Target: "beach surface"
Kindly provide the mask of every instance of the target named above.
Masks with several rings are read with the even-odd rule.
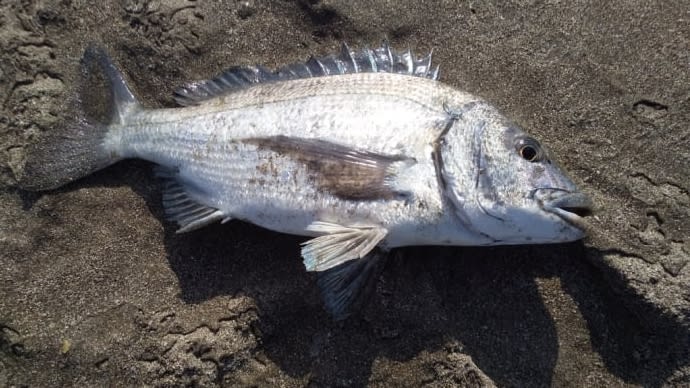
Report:
[[[685,1],[377,1],[313,0],[291,1],[126,0],[102,2],[52,0],[0,1],[0,387],[39,386],[310,386],[433,386],[635,386],[690,385],[690,81],[690,9]],[[173,107],[172,90],[186,82],[208,78],[231,66],[260,64],[270,68],[337,51],[343,40],[353,48],[378,45],[386,37],[395,48],[411,48],[421,56],[432,50],[443,82],[485,98],[546,145],[556,159],[597,205],[588,239],[570,244],[487,248],[415,247],[395,250],[361,315],[338,324],[323,311],[314,276],[304,271],[299,252],[300,237],[278,234],[236,220],[178,236],[163,216],[160,188],[148,162],[125,161],[53,192],[29,193],[16,188],[29,145],[70,118],[67,102],[80,79],[80,57],[90,43],[106,48],[146,107]]]

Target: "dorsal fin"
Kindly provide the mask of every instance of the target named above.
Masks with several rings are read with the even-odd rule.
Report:
[[[196,105],[204,101],[255,85],[253,84],[325,76],[357,73],[378,72],[395,73],[437,80],[439,76],[439,66],[432,67],[432,53],[418,59],[410,50],[399,52],[391,49],[385,40],[381,47],[373,49],[365,48],[358,51],[352,51],[344,42],[338,55],[332,55],[320,57],[312,57],[304,63],[296,63],[285,66],[273,72],[261,66],[232,67],[212,79],[193,82],[185,85],[177,89],[174,94],[174,98],[179,105],[184,106]]]

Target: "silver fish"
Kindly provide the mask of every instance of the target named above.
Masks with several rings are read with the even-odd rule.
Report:
[[[354,51],[344,45],[338,54],[289,65],[274,71],[259,67],[235,67],[210,80],[195,82],[179,88],[174,95],[181,108],[147,110],[137,101],[115,65],[101,49],[88,48],[83,63],[97,66],[109,83],[113,104],[112,115],[105,123],[78,112],[74,123],[34,146],[19,184],[29,190],[52,189],[124,159],[137,158],[157,163],[157,175],[164,180],[163,201],[167,216],[179,224],[179,232],[191,231],[214,222],[238,219],[280,232],[313,237],[302,245],[302,254],[307,271],[317,271],[327,309],[337,318],[346,318],[380,265],[383,252],[395,247],[415,245],[440,245],[477,246],[566,242],[584,237],[582,217],[591,211],[590,201],[552,160],[542,146],[483,99],[455,89],[438,81],[439,70],[432,66],[431,54],[419,59],[409,51],[398,53],[385,43],[379,48]]]

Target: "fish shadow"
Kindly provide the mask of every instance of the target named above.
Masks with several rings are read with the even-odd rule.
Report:
[[[310,381],[318,386],[363,386],[384,376],[372,376],[373,363],[383,360],[414,363],[427,381],[449,378],[436,362],[427,359],[431,353],[447,354],[457,352],[469,355],[477,366],[500,386],[545,386],[565,384],[590,372],[586,363],[559,366],[559,354],[583,343],[558,344],[569,322],[551,315],[556,309],[546,306],[560,301],[544,301],[544,280],[553,280],[574,303],[581,316],[593,350],[600,358],[606,370],[628,383],[646,386],[661,386],[677,369],[690,361],[687,347],[690,337],[687,329],[632,292],[616,274],[592,263],[601,262],[605,253],[580,242],[545,246],[494,247],[486,248],[411,247],[393,251],[369,301],[359,314],[343,322],[334,322],[322,308],[315,277],[305,271],[299,256],[299,245],[305,238],[276,233],[239,221],[232,221],[224,225],[217,224],[183,235],[175,234],[176,225],[165,222],[165,246],[169,263],[179,282],[181,300],[193,305],[223,295],[246,295],[255,301],[259,313],[258,328],[261,334],[260,350],[284,372],[294,377],[310,376]],[[129,185],[144,198],[151,212],[160,219],[164,218],[158,189],[148,163],[126,162],[58,191],[74,190],[74,185],[112,186]],[[25,207],[31,207],[40,195],[24,193]],[[461,384],[466,376],[453,376],[450,383]]]
[[[587,261],[577,261],[573,263],[573,270],[561,275],[564,290],[573,298],[586,322],[593,348],[600,355],[608,370],[628,383],[650,387],[668,386],[667,380],[680,369],[690,364],[690,321],[680,322],[635,292],[628,281],[618,272],[604,264],[604,256],[610,252],[580,245],[581,257],[587,257]],[[687,374],[683,381],[687,383]],[[690,318],[687,311],[685,318]]]
[[[671,374],[689,361],[681,326],[635,295],[612,288],[599,270],[586,260],[600,260],[602,253],[578,243],[548,246],[472,248],[410,247],[393,253],[368,303],[359,314],[343,322],[334,322],[322,308],[315,277],[304,270],[299,253],[299,243],[306,239],[272,232],[241,222],[232,222],[226,225],[215,225],[185,236],[175,235],[171,225],[165,235],[170,266],[178,277],[183,301],[194,304],[219,295],[246,295],[253,298],[258,308],[263,352],[285,372],[294,377],[310,376],[311,382],[321,386],[363,386],[370,383],[373,363],[381,359],[416,363],[422,368],[431,368],[430,363],[419,358],[422,353],[467,353],[479,368],[500,386],[545,386],[572,381],[589,372],[593,365],[586,362],[570,362],[560,367],[559,376],[555,373],[560,353],[570,353],[567,357],[577,359],[578,346],[591,344],[593,357],[599,356],[606,369],[626,382],[648,386],[661,386]],[[547,308],[539,279],[552,279],[573,302],[582,318],[582,330],[589,339],[559,344],[573,314],[557,327],[552,313],[559,307]],[[657,316],[652,329],[625,307],[631,303],[644,306],[644,315]],[[430,380],[445,378],[434,370],[426,370]],[[451,381],[459,384],[467,381],[466,376],[454,376]],[[659,327],[669,328],[663,332],[654,332]]]
[[[373,363],[382,358],[398,362],[417,361],[422,368],[431,368],[428,362],[418,358],[424,352],[467,353],[477,366],[500,386],[549,386],[575,380],[588,373],[592,365],[585,362],[562,365],[559,378],[555,373],[560,353],[570,352],[569,358],[577,358],[577,347],[591,342],[592,353],[598,354],[606,370],[628,383],[659,387],[680,367],[690,360],[686,346],[689,335],[678,323],[626,288],[624,280],[611,283],[613,272],[606,276],[591,262],[602,262],[604,253],[579,242],[553,245],[479,248],[471,247],[412,247],[393,251],[368,303],[359,314],[343,322],[336,322],[323,310],[315,276],[305,271],[300,256],[299,245],[305,238],[276,233],[239,221],[232,221],[224,225],[216,224],[185,235],[175,234],[176,225],[165,223],[165,242],[169,263],[179,280],[182,300],[193,305],[221,295],[245,295],[251,297],[258,307],[261,350],[286,373],[294,377],[310,376],[310,382],[320,386],[363,386],[370,383]],[[569,321],[561,322],[558,329],[552,313],[559,308],[547,308],[544,296],[553,294],[540,287],[539,279],[552,279],[573,302],[582,318],[589,340],[559,345],[559,330],[568,331]],[[164,218],[159,200],[148,191],[146,197],[155,216]],[[431,380],[444,378],[437,370],[425,370]],[[467,381],[467,376],[454,376],[451,381],[459,384]]]
[[[612,270],[602,273],[604,267],[591,265],[603,262],[603,257],[607,252],[587,247],[581,242],[557,245],[460,249],[430,248],[436,259],[430,266],[435,278],[434,284],[444,290],[444,306],[450,318],[447,330],[466,346],[464,351],[471,355],[478,366],[500,386],[534,386],[569,385],[590,375],[600,359],[606,370],[627,383],[652,387],[665,385],[671,375],[690,361],[687,345],[690,341],[690,332],[679,323],[633,292],[619,274]],[[577,310],[568,312],[568,298]],[[589,338],[575,338],[580,334]]]

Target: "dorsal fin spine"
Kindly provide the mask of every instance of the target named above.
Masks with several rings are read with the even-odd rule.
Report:
[[[343,43],[341,47],[341,57],[349,62],[352,66],[355,73],[359,72],[359,70],[355,59],[352,54],[352,53],[346,43]]]
[[[372,72],[378,72],[378,68],[376,60],[374,54],[373,50],[372,50],[367,47],[366,49],[365,47],[365,55],[366,55],[370,65]]]
[[[329,73],[329,72],[327,68],[321,60],[316,58],[313,58],[315,64],[316,63],[318,65],[323,75],[328,75]]]
[[[306,64],[304,64],[302,65],[305,70],[309,75],[310,77],[314,77],[314,73],[313,75],[311,68]]]
[[[385,41],[384,42],[383,47],[386,55],[386,59],[389,61],[389,65],[392,70],[393,66],[394,68],[393,55],[391,51],[390,46],[387,40]]]
[[[437,80],[439,73],[438,66],[432,68],[432,57],[431,52],[425,57],[417,59],[409,48],[404,52],[396,53],[385,40],[380,48],[372,49],[367,47],[358,51],[352,51],[345,43],[341,44],[340,54],[321,57],[310,57],[305,63],[297,63],[285,66],[274,72],[261,66],[247,67],[234,67],[225,71],[215,78],[210,80],[193,82],[179,88],[175,92],[175,100],[182,106],[196,105],[204,101],[234,92],[251,86],[258,83],[291,80],[295,79],[368,72],[382,72],[395,73]]]
[[[430,68],[432,61],[433,50],[429,52],[429,54],[420,62],[424,64],[423,65],[424,71],[423,76],[426,77],[428,76]]]
[[[414,69],[414,64],[411,50],[409,48],[403,53],[402,57],[403,59],[408,73],[413,73]]]

